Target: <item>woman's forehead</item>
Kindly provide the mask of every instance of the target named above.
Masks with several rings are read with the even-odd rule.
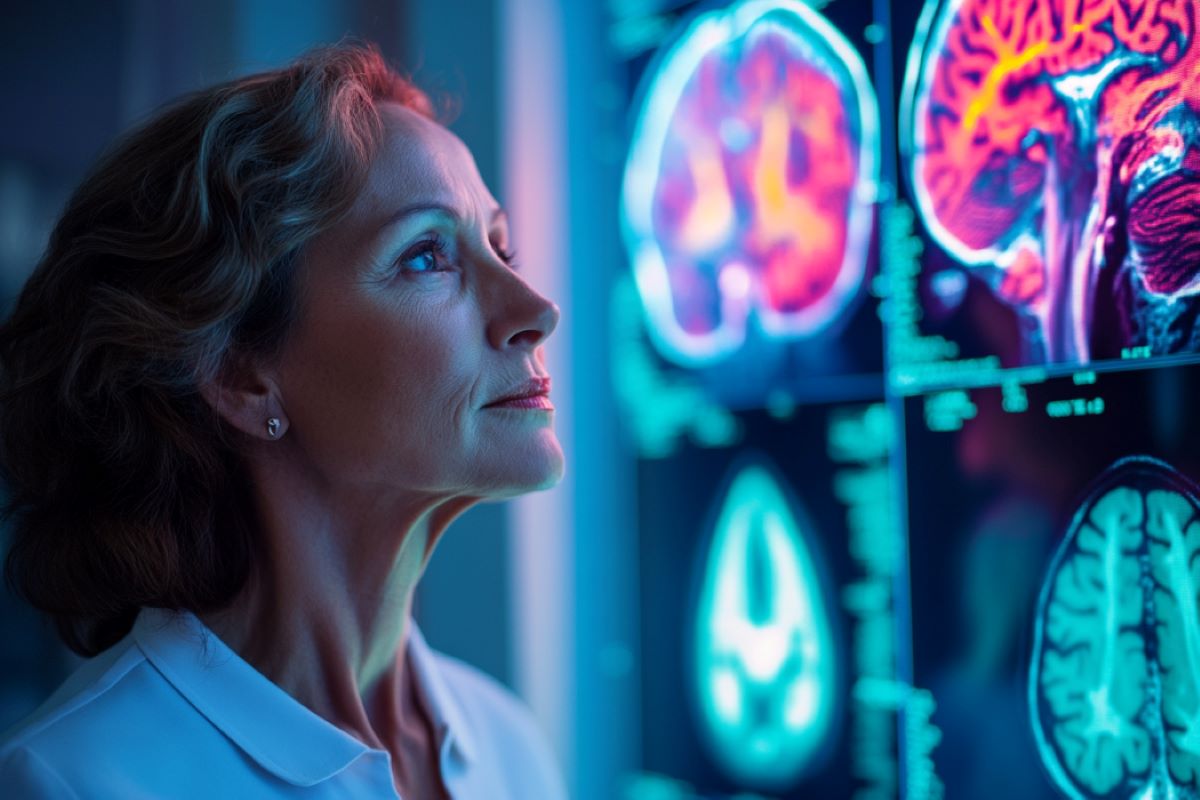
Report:
[[[384,128],[383,139],[371,165],[366,192],[367,212],[388,214],[397,207],[418,203],[437,203],[456,209],[465,217],[480,215],[489,217],[496,203],[481,178],[471,153],[458,137],[443,126],[399,104],[383,103],[380,110]]]

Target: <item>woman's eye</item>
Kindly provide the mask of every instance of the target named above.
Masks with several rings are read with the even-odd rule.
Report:
[[[427,272],[446,271],[449,267],[445,244],[440,240],[429,239],[418,243],[405,252],[396,262],[397,266],[403,271],[420,273]]]
[[[509,250],[495,245],[494,249],[497,255],[506,265],[515,270],[519,269],[519,265],[516,261],[516,255],[515,251]]]

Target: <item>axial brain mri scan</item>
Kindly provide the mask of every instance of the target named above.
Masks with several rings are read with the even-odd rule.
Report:
[[[1097,480],[1078,512],[1047,575],[1038,606],[1029,687],[1031,717],[1043,762],[1060,789],[1071,798],[1144,797],[1195,797],[1200,783],[1200,613],[1197,598],[1197,565],[1200,554],[1200,513],[1195,487],[1168,464],[1140,456],[1119,461]]]
[[[716,757],[730,773],[756,786],[788,786],[818,758],[834,722],[838,663],[819,563],[810,549],[813,531],[795,515],[783,490],[765,463],[740,467],[727,490],[714,529],[697,608],[694,663],[699,715]]]
[[[662,355],[684,366],[704,365],[729,357],[741,346],[753,317],[768,336],[797,339],[812,336],[836,324],[862,287],[871,233],[878,163],[878,108],[862,59],[837,30],[804,4],[760,2],[702,15],[666,55],[648,91],[626,171],[624,206],[627,238],[640,292]]]

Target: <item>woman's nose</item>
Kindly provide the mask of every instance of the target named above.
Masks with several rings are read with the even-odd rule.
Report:
[[[558,305],[535,290],[516,273],[506,267],[507,277],[502,280],[504,284],[503,298],[490,326],[489,338],[496,348],[523,346],[533,349],[544,342],[556,328],[562,313]]]
[[[527,346],[531,348],[538,346],[553,332],[560,317],[560,311],[557,305],[550,301],[542,298],[544,302],[541,310],[534,321],[526,327],[520,328],[508,336],[506,344],[510,346]]]

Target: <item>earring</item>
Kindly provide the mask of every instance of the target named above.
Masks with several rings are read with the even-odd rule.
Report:
[[[281,423],[279,419],[273,417],[268,419],[266,425],[269,438],[274,439],[278,437]]]

